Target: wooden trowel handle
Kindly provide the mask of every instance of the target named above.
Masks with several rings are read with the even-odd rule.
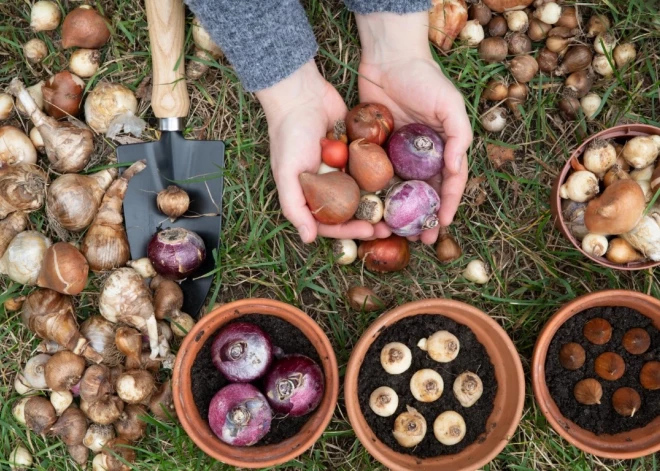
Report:
[[[184,67],[185,11],[183,0],[145,0],[150,42],[151,47],[153,75],[152,83],[152,108],[157,118],[177,118],[187,116],[189,109],[189,97],[185,80]]]

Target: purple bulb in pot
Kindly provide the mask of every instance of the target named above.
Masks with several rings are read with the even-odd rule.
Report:
[[[384,219],[394,234],[404,237],[419,235],[422,231],[433,228],[438,225],[437,214],[440,208],[441,202],[437,193],[428,183],[416,180],[402,182],[393,187],[385,198]]]
[[[437,132],[428,126],[418,123],[412,123],[402,127],[392,134],[388,143],[388,156],[392,163],[395,173],[404,180],[427,180],[441,172],[444,166],[444,142]]]
[[[234,383],[226,386],[216,393],[210,402],[208,419],[211,429],[218,438],[229,445],[238,446],[251,446],[258,442],[269,432],[272,418],[272,411],[265,396],[253,385],[246,383]]]
[[[318,364],[308,357],[300,354],[290,354],[277,361],[272,369],[265,378],[265,391],[269,402],[274,411],[295,417],[304,415],[316,409],[320,403],[323,396],[325,386],[323,373]]]
[[[250,382],[263,376],[268,370],[273,360],[273,347],[269,336],[255,324],[244,322],[236,322],[226,326],[219,331],[211,347],[212,360],[215,366],[229,381],[238,382]]]

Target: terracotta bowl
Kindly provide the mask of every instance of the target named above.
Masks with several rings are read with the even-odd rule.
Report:
[[[607,258],[594,256],[589,254],[582,249],[581,244],[570,232],[564,221],[561,209],[562,200],[559,194],[559,188],[564,183],[572,169],[572,162],[577,161],[582,155],[587,146],[595,139],[621,139],[630,138],[643,135],[660,135],[660,128],[648,125],[640,124],[619,125],[608,129],[594,135],[585,141],[574,151],[564,167],[560,175],[556,178],[552,188],[551,199],[551,209],[554,219],[555,225],[565,237],[569,239],[576,249],[581,252],[584,256],[590,259],[599,265],[619,270],[637,270],[649,268],[660,265],[660,262],[637,262],[625,264],[618,264],[610,262]]]
[[[543,329],[534,348],[531,369],[533,390],[537,404],[555,431],[574,446],[586,452],[600,457],[614,459],[632,459],[644,456],[660,450],[660,416],[644,427],[612,435],[597,435],[580,427],[572,421],[563,416],[550,394],[545,379],[545,364],[549,346],[558,329],[568,320],[575,315],[590,308],[597,307],[620,306],[634,309],[652,320],[656,327],[660,327],[660,301],[652,297],[638,292],[623,290],[605,290],[581,296],[563,306],[548,322]]]
[[[317,323],[302,311],[288,304],[268,299],[246,299],[223,305],[203,317],[186,336],[178,352],[174,366],[172,383],[175,409],[182,426],[197,446],[210,456],[226,464],[244,468],[262,468],[273,467],[295,458],[304,452],[314,444],[325,430],[334,412],[338,395],[339,374],[335,354],[327,337]],[[193,399],[190,374],[195,358],[207,340],[217,332],[220,327],[247,314],[263,314],[281,318],[299,329],[311,342],[318,352],[325,378],[325,391],[320,405],[310,416],[303,428],[294,436],[279,443],[263,446],[239,447],[229,446],[217,438],[210,428],[207,421],[201,418]]]
[[[473,471],[488,463],[498,455],[511,438],[521,419],[525,395],[524,375],[518,353],[504,329],[485,313],[465,303],[442,299],[429,299],[404,304],[380,316],[362,336],[351,354],[345,377],[345,400],[349,419],[360,441],[373,457],[393,471],[406,471],[410,470],[435,471],[444,469],[454,471]],[[487,432],[459,453],[431,458],[421,458],[396,452],[379,440],[368,425],[359,405],[357,381],[362,362],[370,346],[384,329],[402,319],[420,314],[438,314],[469,327],[486,350],[494,367],[498,388],[494,403],[494,408],[487,422]]]

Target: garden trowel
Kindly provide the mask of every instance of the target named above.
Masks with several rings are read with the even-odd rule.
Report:
[[[160,141],[119,146],[116,151],[119,163],[130,163],[145,158],[147,167],[132,178],[124,200],[123,209],[132,260],[146,256],[148,243],[154,234],[169,227],[183,227],[200,235],[206,245],[206,257],[200,268],[180,284],[184,294],[183,311],[197,318],[209,291],[214,276],[203,276],[215,268],[214,252],[220,241],[224,156],[225,147],[223,141],[189,140],[184,138],[182,133],[185,119],[189,110],[189,99],[184,74],[185,7],[182,0],[145,0],[153,67],[151,106],[155,115],[159,119]],[[173,222],[158,209],[156,201],[157,194],[170,185],[176,185],[189,193],[190,203],[188,211]]]

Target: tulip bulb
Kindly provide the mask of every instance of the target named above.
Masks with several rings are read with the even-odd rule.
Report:
[[[557,3],[553,2],[548,2],[536,8],[533,14],[537,18],[541,21],[547,24],[553,25],[557,23],[560,18],[562,13],[562,9]]]
[[[480,260],[471,260],[463,271],[463,276],[469,281],[479,284],[485,284],[489,282],[490,277],[488,269],[486,265]]]
[[[417,345],[421,350],[426,351],[431,358],[437,362],[446,363],[453,361],[458,356],[460,349],[460,343],[457,337],[451,333],[445,330],[441,330],[436,332],[427,338],[420,339]]]
[[[466,25],[468,15],[467,6],[463,0],[433,0],[429,12],[429,25],[428,32],[429,40],[442,50],[446,51],[450,50],[455,39]]]
[[[407,411],[399,415],[395,420],[393,428],[393,436],[400,445],[407,448],[413,447],[419,444],[425,437],[427,429],[426,419],[414,408],[407,406]]]
[[[480,44],[484,39],[485,35],[483,26],[479,22],[478,20],[469,20],[461,30],[459,34],[459,39],[469,46],[476,46]]]
[[[382,366],[387,373],[395,375],[401,374],[410,368],[412,361],[412,354],[409,348],[404,344],[397,342],[393,342],[385,345],[381,351],[380,360]]]
[[[379,416],[384,417],[389,417],[395,413],[399,402],[397,393],[391,388],[386,386],[382,386],[374,390],[371,394],[369,404],[373,412]]]
[[[434,422],[433,428],[436,439],[444,445],[449,446],[454,445],[462,441],[466,433],[466,425],[462,416],[454,411],[446,411],[439,415]]]
[[[89,5],[84,5],[71,10],[66,16],[62,25],[62,48],[67,49],[73,47],[96,49],[100,48],[106,43],[110,36],[110,31],[107,26],[108,20]]]
[[[507,22],[508,29],[514,32],[521,32],[523,33],[527,31],[529,27],[529,20],[527,15],[524,11],[520,10],[515,10],[513,11],[507,11],[503,13],[503,15]]]

